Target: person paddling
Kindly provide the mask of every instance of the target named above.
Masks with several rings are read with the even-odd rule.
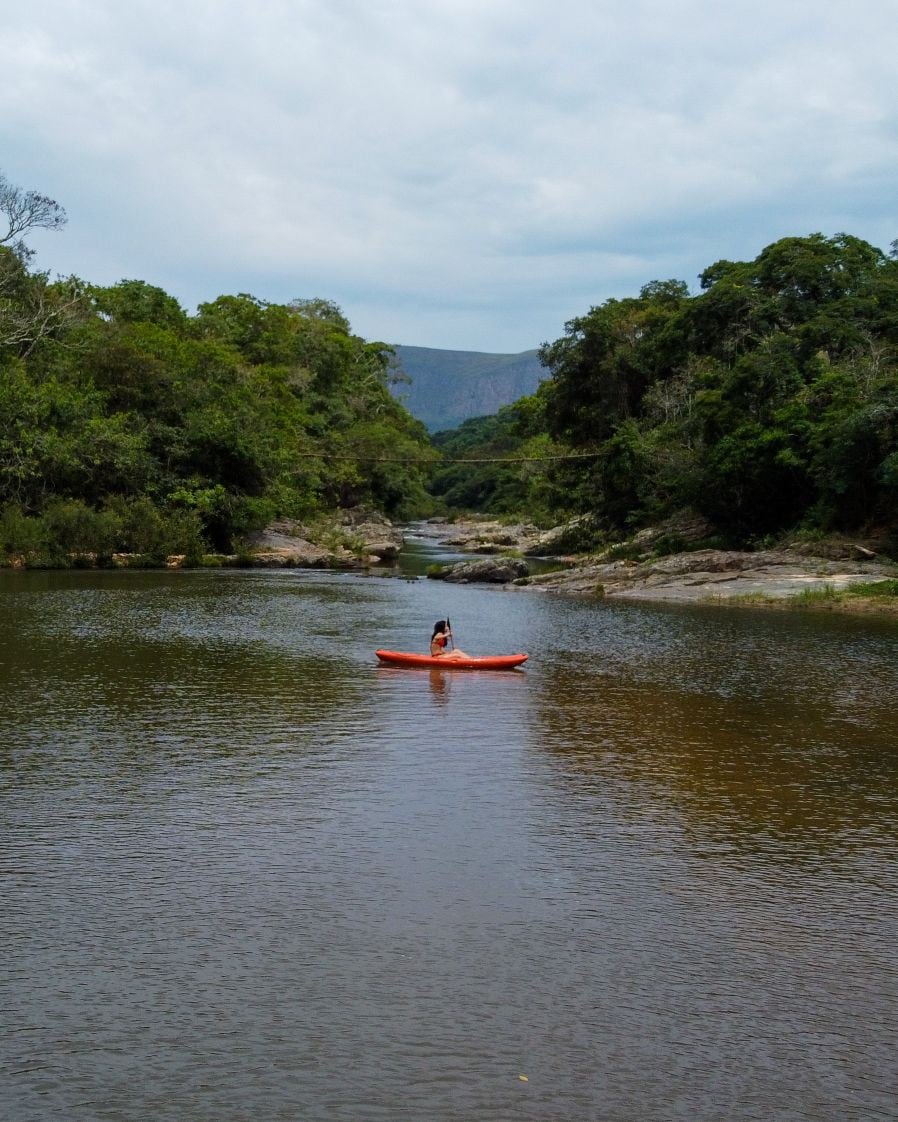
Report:
[[[446,620],[440,620],[435,623],[430,645],[430,653],[432,657],[449,659],[470,658],[466,653],[456,648],[449,651],[445,650],[447,642],[453,636]]]

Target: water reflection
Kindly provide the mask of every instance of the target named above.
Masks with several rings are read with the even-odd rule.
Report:
[[[431,668],[429,672],[429,681],[431,693],[436,702],[444,704],[448,702],[448,692],[450,688],[452,675],[451,672],[447,672],[436,668]]]
[[[536,714],[541,745],[558,761],[557,776],[583,790],[614,791],[634,808],[663,806],[676,813],[686,829],[709,846],[739,847],[748,852],[779,850],[784,854],[816,860],[824,853],[831,858],[858,846],[892,845],[898,835],[898,759],[887,741],[888,715],[880,704],[866,707],[868,722],[862,725],[836,696],[825,702],[784,692],[762,698],[690,692],[675,687],[641,686],[607,675],[547,672],[538,683],[541,701]]]

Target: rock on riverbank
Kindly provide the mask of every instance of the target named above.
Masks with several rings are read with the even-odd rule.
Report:
[[[805,544],[792,548],[754,552],[696,548],[663,556],[651,556],[652,549],[663,540],[698,543],[709,536],[711,528],[701,517],[684,512],[663,525],[642,531],[632,539],[595,556],[564,556],[565,567],[557,571],[521,578],[508,576],[516,585],[548,592],[670,602],[733,601],[743,598],[786,599],[804,592],[830,588],[838,592],[859,584],[898,577],[898,567],[859,543],[832,541],[818,544],[819,555],[809,553],[813,546]],[[464,551],[497,553],[511,549],[525,554],[551,556],[553,544],[570,536],[571,524],[544,532],[527,523],[508,525],[488,520],[471,520],[457,523],[435,522],[426,524],[422,532]],[[478,579],[469,567],[476,563],[462,563],[449,570],[456,580]],[[613,554],[623,548],[637,552],[636,559],[615,559]],[[491,558],[496,575],[509,558]]]
[[[631,599],[680,602],[725,601],[741,597],[762,596],[773,599],[792,597],[806,590],[818,590],[828,587],[839,590],[855,584],[894,578],[898,570],[895,565],[808,557],[792,551],[766,551],[758,552],[701,550],[640,562],[622,560],[578,564],[564,571],[549,573],[529,578],[528,586],[548,591],[575,594],[592,594]]]
[[[262,567],[329,568],[360,568],[394,561],[402,550],[403,540],[401,532],[384,516],[369,511],[354,510],[344,512],[333,522],[310,526],[291,520],[276,521],[247,539],[248,559],[251,564]]]
[[[528,572],[527,563],[522,559],[510,557],[492,557],[476,561],[460,562],[445,567],[438,572],[430,574],[434,579],[440,579],[452,583],[494,583],[505,584],[527,576]]]
[[[539,543],[542,533],[535,525],[528,523],[506,524],[493,520],[472,518],[450,522],[442,519],[435,519],[415,525],[415,532],[421,536],[429,537],[447,546],[464,551],[494,554],[513,549],[519,552],[530,552]]]
[[[544,558],[569,557],[577,542],[591,537],[591,520],[588,514],[548,529],[541,529],[532,523],[522,522],[509,524],[494,520],[474,517],[452,521],[436,519],[416,525],[416,533],[432,537],[445,545],[465,551],[494,554],[512,550],[523,555]],[[707,520],[694,512],[684,511],[653,527],[640,531],[626,544],[647,552],[663,540],[686,546],[708,538],[715,532]]]

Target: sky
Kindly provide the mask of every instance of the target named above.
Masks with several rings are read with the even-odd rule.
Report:
[[[636,295],[649,280],[681,279],[697,292],[699,272],[719,259],[750,260],[777,238],[814,232],[854,234],[887,251],[898,232],[898,9],[893,0],[344,0],[0,0],[0,170],[10,182],[54,197],[69,214],[64,231],[32,236],[38,267],[104,285],[132,277],[163,287],[189,311],[221,294],[245,292],[274,303],[318,296],[338,303],[359,335],[392,343],[501,353],[520,352],[561,337],[566,322],[609,298]]]

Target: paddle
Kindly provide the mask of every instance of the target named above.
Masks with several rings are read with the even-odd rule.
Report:
[[[451,645],[451,649],[454,649],[454,639],[451,632],[451,622],[448,615],[446,619],[446,624],[449,640]]]

